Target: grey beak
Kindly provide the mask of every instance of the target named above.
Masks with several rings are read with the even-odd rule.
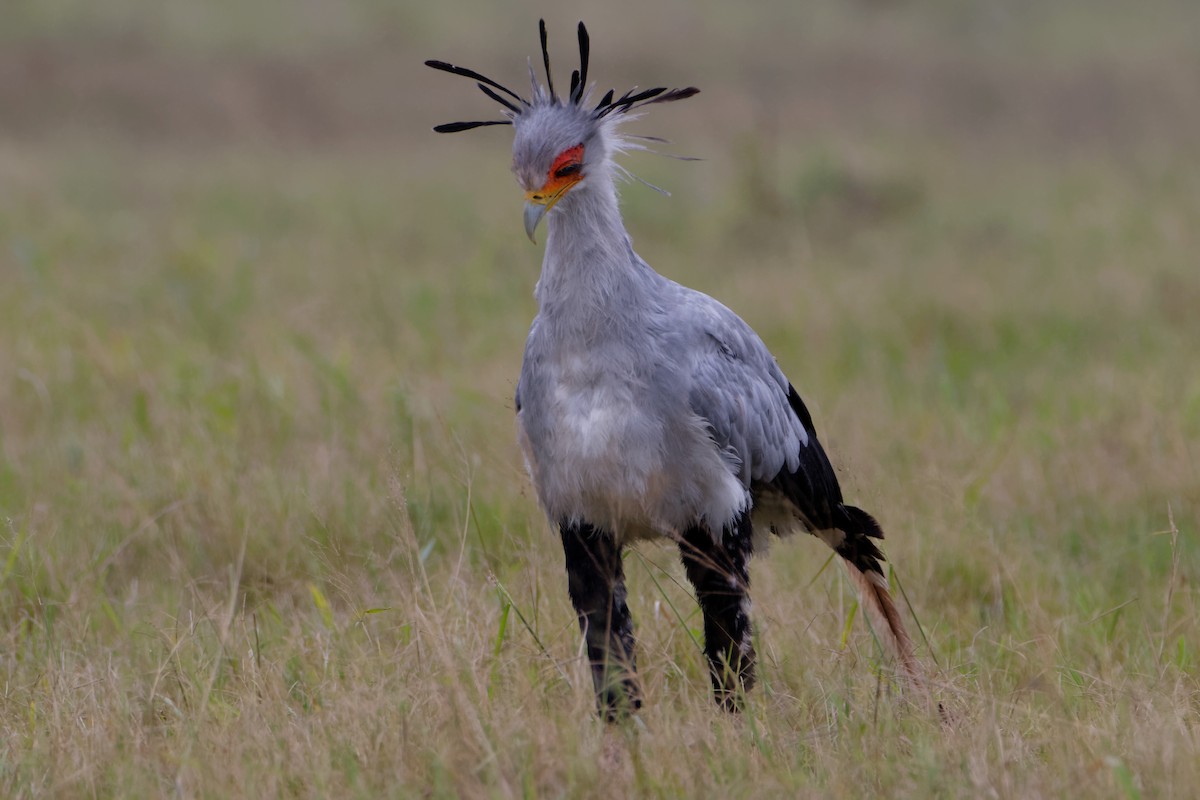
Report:
[[[525,230],[530,240],[536,244],[534,233],[540,221],[548,210],[548,206],[542,204],[530,202],[526,202],[524,209],[524,224]]]

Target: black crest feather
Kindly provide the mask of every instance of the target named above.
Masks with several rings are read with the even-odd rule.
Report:
[[[478,88],[489,97],[517,114],[521,113],[520,108],[502,97],[481,83],[477,83]]]
[[[598,112],[610,104],[616,90],[610,89],[602,98],[599,104],[592,110]]]
[[[528,105],[527,101],[511,90],[495,81],[473,70],[436,60],[426,60],[426,66],[453,74],[473,79],[503,91],[524,105]]]
[[[578,37],[580,56],[580,68],[578,74],[578,84],[572,94],[571,100],[578,105],[586,89],[590,50],[590,38],[584,24],[581,20],[578,25]]]
[[[610,103],[607,108],[600,112],[597,116],[603,116],[617,111],[624,112],[628,111],[634,104],[654,97],[662,93],[667,91],[667,87],[657,87],[652,89],[647,90],[634,94],[634,90],[628,91],[614,102]]]
[[[665,93],[640,104],[643,106],[657,103],[670,102],[686,99],[698,94],[700,90],[695,87],[688,87],[680,89],[673,89]]]
[[[631,90],[614,100],[614,90],[609,89],[592,111],[592,117],[597,120],[614,113],[622,114],[649,104],[681,100],[695,95],[699,90],[694,87],[667,90],[664,86],[641,91]],[[428,60],[424,63],[431,68],[472,79],[486,96],[502,105],[514,117],[522,114],[532,104],[512,90],[474,70],[437,60]],[[584,22],[580,22],[577,30],[580,55],[580,69],[572,71],[567,101],[575,105],[581,104],[587,88],[590,53],[590,38]],[[554,89],[548,47],[547,29],[544,20],[539,20],[539,35],[550,101],[556,104],[559,99]],[[433,130],[442,133],[458,132],[481,127],[513,124],[512,119],[499,120],[457,122],[438,125]],[[540,89],[534,87],[535,102],[541,95]],[[492,89],[509,96],[511,101]]]
[[[493,121],[480,121],[448,123],[435,126],[433,130],[439,133],[455,133],[480,127],[512,124],[510,120],[497,120]]]
[[[541,47],[547,84],[548,89],[552,100],[557,101],[557,96],[554,89],[551,70],[550,59],[548,52],[548,38],[547,31],[544,19],[539,19],[539,30]]]

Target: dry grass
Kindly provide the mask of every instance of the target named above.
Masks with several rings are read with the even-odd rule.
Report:
[[[715,711],[694,639],[701,621],[670,549],[646,546],[627,563],[649,701],[640,726],[608,729],[595,720],[556,541],[533,501],[513,443],[511,399],[540,254],[523,239],[503,134],[434,138],[427,127],[481,108],[469,85],[417,68],[422,57],[446,57],[512,76],[533,46],[536,11],[416,11],[404,5],[311,3],[283,16],[276,1],[210,6],[18,2],[0,45],[0,788],[2,796],[1056,796],[1189,797],[1200,782],[1200,378],[1195,350],[1200,339],[1200,111],[1189,5],[1162,0],[1132,16],[1118,3],[962,9],[934,2],[734,14],[723,6],[593,13],[593,71],[605,80],[697,82],[705,93],[642,124],[705,163],[636,159],[633,169],[676,193],[668,200],[631,185],[624,205],[641,252],[664,273],[718,295],[758,327],[811,405],[852,497],[886,524],[889,553],[929,639],[938,693],[956,717],[949,728],[895,697],[845,581],[816,541],[782,542],[753,566],[762,681],[741,718]],[[563,41],[575,16],[562,11],[550,28]]]

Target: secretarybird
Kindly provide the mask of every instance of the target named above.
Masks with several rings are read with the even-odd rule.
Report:
[[[642,538],[666,537],[675,541],[703,612],[705,649],[717,703],[735,711],[756,677],[751,634],[748,561],[767,535],[806,530],[841,555],[875,630],[910,679],[919,677],[913,646],[889,592],[875,542],[884,534],[872,515],[845,502],[835,473],[816,435],[811,415],[760,338],[742,319],[716,300],[659,275],[634,252],[619,211],[615,179],[625,171],[612,160],[624,151],[641,149],[646,138],[622,135],[620,125],[648,105],[691,98],[697,88],[632,90],[616,98],[610,90],[594,103],[588,82],[589,38],[583,22],[578,27],[580,64],[564,97],[553,88],[544,20],[539,27],[547,81],[543,87],[530,64],[531,94],[528,99],[471,69],[431,60],[428,66],[476,81],[479,90],[502,106],[504,119],[444,124],[433,129],[444,134],[497,124],[514,126],[513,171],[525,193],[524,225],[530,239],[544,216],[548,229],[541,275],[534,292],[540,308],[529,333],[515,399],[520,441],[540,503],[561,533],[571,598],[584,636],[600,713],[612,720],[642,705],[622,563],[622,548]]]

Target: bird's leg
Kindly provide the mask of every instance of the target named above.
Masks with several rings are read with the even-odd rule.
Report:
[[[565,554],[569,593],[585,638],[600,714],[611,722],[641,707],[641,696],[635,673],[634,639],[632,621],[626,602],[626,592],[620,547],[611,534],[584,523],[562,523],[560,528]]]
[[[752,530],[748,511],[723,531],[720,542],[715,542],[707,529],[695,526],[685,532],[679,544],[686,573],[693,586],[704,617],[705,648],[717,703],[727,711],[739,710],[743,694],[754,685],[755,655],[751,636],[748,564],[752,553]]]

